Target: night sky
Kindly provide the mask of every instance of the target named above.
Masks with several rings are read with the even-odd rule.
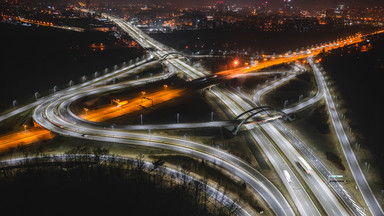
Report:
[[[294,6],[306,9],[323,9],[333,7],[337,5],[342,4],[353,7],[359,6],[360,7],[367,7],[380,6],[384,7],[384,0],[292,0],[292,3]],[[165,3],[170,2],[175,4],[180,7],[186,7],[204,5],[214,5],[218,0],[191,0],[193,1],[185,0],[90,0],[90,2],[112,2],[129,4],[130,3],[134,4],[139,3],[148,4],[155,3],[153,4]],[[259,6],[263,2],[268,1],[269,7],[273,9],[282,8],[283,6],[282,4],[283,0],[222,0],[227,4],[231,5],[233,4],[246,5],[250,5]],[[66,2],[77,3],[78,0],[22,0],[25,2],[40,2],[59,3]],[[85,2],[87,0],[79,0]]]

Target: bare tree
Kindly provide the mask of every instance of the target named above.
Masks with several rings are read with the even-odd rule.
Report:
[[[161,169],[163,166],[165,162],[166,161],[164,161],[160,159],[155,159],[157,160],[153,160],[152,163],[153,166],[151,170],[150,171],[151,174],[153,178],[153,183],[156,187],[156,179],[158,176],[162,178],[164,176],[160,176],[160,173],[165,170]]]
[[[136,158],[135,163],[135,168],[137,180],[139,183],[139,184],[143,183],[143,177],[145,165],[144,156],[143,154],[139,154]]]
[[[206,176],[203,176],[205,177],[201,180],[202,184],[203,200],[203,206],[205,211],[207,210],[208,202],[208,194],[207,196],[208,188],[208,180]]]

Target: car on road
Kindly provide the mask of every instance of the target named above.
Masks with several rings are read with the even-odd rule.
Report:
[[[284,175],[288,182],[291,183],[292,181],[291,177],[287,170],[283,170]]]

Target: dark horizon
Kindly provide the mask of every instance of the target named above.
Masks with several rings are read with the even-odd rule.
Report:
[[[322,9],[326,8],[335,7],[338,5],[343,5],[353,7],[367,7],[380,6],[384,6],[384,1],[380,0],[370,0],[366,1],[360,0],[317,0],[292,0],[291,3],[293,6],[308,9],[318,9],[318,8]],[[263,2],[267,1],[270,8],[275,9],[283,7],[283,0],[223,0],[224,3],[231,5],[236,4],[243,5],[260,6]],[[178,0],[171,0],[177,4],[186,6],[203,5],[213,5],[218,1],[214,0],[196,0],[192,2],[194,3]],[[148,0],[148,2],[154,3],[163,2],[171,2],[168,0]]]

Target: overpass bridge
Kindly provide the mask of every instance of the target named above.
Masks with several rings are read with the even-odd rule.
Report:
[[[166,60],[168,57],[173,56],[178,56],[183,58],[187,58],[188,60],[188,57],[186,55],[179,52],[169,52],[165,54],[160,57],[161,60]]]
[[[293,120],[285,113],[268,106],[260,106],[249,110],[239,115],[232,120],[219,121],[215,121],[196,123],[178,123],[164,124],[130,125],[113,125],[113,128],[117,129],[128,130],[165,130],[186,129],[209,128],[224,128],[228,130],[233,135],[237,135],[237,134],[243,125],[248,124],[256,123],[260,124],[268,122],[278,120],[276,119]],[[111,127],[112,125],[108,125],[108,126],[104,123],[98,123],[104,125],[104,127]],[[245,116],[245,118],[241,118]]]

